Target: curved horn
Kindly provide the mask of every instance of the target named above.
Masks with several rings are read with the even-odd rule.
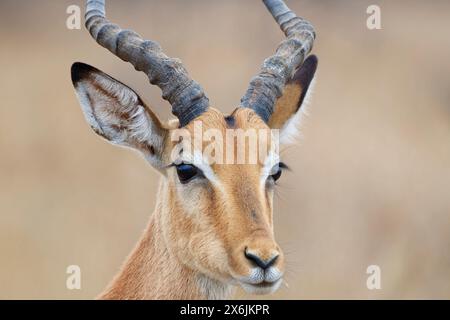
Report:
[[[311,24],[298,16],[288,8],[283,0],[262,0],[285,34],[287,39],[280,44],[274,55],[266,59],[259,74],[251,80],[250,86],[241,101],[241,107],[245,107],[253,109],[265,122],[268,122],[277,99],[281,96],[285,85],[290,79],[294,71],[302,64],[312,48],[315,37],[315,31]]]
[[[209,101],[200,85],[190,78],[186,70],[179,59],[170,58],[164,54],[160,46],[156,42],[143,40],[138,34],[130,30],[122,30],[119,26],[109,22],[105,16],[105,0],[87,0],[86,5],[86,27],[94,39],[101,45],[123,60],[129,62],[134,66],[136,70],[146,73],[151,83],[161,88],[165,100],[169,101],[172,106],[172,112],[180,121],[180,127],[184,126],[192,120],[207,110],[209,106]]]

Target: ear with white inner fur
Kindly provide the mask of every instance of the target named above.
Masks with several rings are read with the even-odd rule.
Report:
[[[307,58],[299,69],[297,69],[292,78],[285,87],[283,94],[277,101],[272,115],[268,123],[270,128],[275,129],[280,129],[280,144],[293,143],[297,136],[302,114],[305,113],[305,108],[308,101],[308,96],[311,91],[313,80],[318,64],[318,58],[314,55],[312,55]]]
[[[166,132],[156,115],[150,110],[146,106],[133,90],[94,67],[81,63],[74,63],[71,69],[72,81],[87,122],[95,132],[113,144],[132,148],[141,152],[148,161],[159,170],[163,165],[161,160]]]

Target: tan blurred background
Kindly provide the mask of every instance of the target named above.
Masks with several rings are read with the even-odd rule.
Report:
[[[304,299],[317,298],[450,298],[450,35],[450,1],[423,1],[291,0],[287,3],[298,13],[311,20],[317,29],[318,37],[314,51],[320,59],[317,81],[308,119],[303,127],[303,140],[296,146],[285,151],[285,160],[294,170],[284,176],[276,197],[275,220],[277,238],[289,256],[287,282],[272,298]],[[168,118],[168,104],[160,98],[160,91],[147,83],[146,77],[95,44],[85,30],[68,30],[65,25],[67,7],[72,4],[82,5],[82,1],[30,0],[1,0],[0,9],[0,298],[47,298],[68,299],[93,298],[104,288],[140,236],[153,209],[159,175],[136,154],[107,144],[95,135],[85,122],[71,85],[69,70],[74,61],[92,64],[135,88],[162,118]],[[225,111],[233,110],[264,58],[270,55],[282,39],[282,34],[259,0],[166,0],[110,1],[107,7],[110,18],[124,27],[132,27],[145,37],[159,41],[169,55],[180,57],[194,78],[203,85],[213,104]],[[382,30],[369,31],[366,27],[366,7],[377,3],[382,9]],[[82,290],[66,290],[66,267],[73,263],[82,268]],[[366,267],[373,264],[381,266],[382,290],[369,291],[366,287]],[[255,298],[238,291],[236,298]]]

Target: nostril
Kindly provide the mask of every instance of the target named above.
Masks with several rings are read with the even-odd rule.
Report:
[[[244,253],[246,258],[254,263],[258,266],[263,269],[266,269],[274,265],[277,260],[279,256],[278,254],[274,256],[269,259],[265,260],[261,259],[258,255],[252,253],[245,250],[245,252]]]

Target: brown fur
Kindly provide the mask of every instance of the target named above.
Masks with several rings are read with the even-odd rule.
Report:
[[[174,169],[169,169],[162,179],[156,209],[142,238],[106,291],[99,296],[103,299],[205,299],[210,297],[198,287],[199,277],[205,276],[211,279],[219,288],[211,288],[219,293],[212,296],[220,297],[220,292],[228,293],[227,285],[235,282],[232,276],[248,273],[248,263],[243,253],[246,246],[250,246],[259,252],[262,259],[269,259],[273,250],[281,251],[274,241],[272,209],[272,190],[260,191],[260,164],[246,165],[213,164],[212,168],[221,181],[225,190],[218,190],[211,185],[199,185],[189,188],[194,190],[177,191],[178,179]],[[268,129],[267,125],[249,109],[238,109],[234,114],[236,128]],[[203,122],[204,129],[213,128],[227,129],[227,123],[221,113],[212,108],[208,112],[202,115],[198,120]],[[277,267],[284,268],[282,255],[277,262]],[[187,130],[193,130],[192,126],[188,126]]]
[[[282,127],[291,116],[296,113],[299,107],[298,103],[302,94],[302,89],[300,85],[296,83],[289,83],[285,88],[283,95],[277,102],[275,106],[275,110],[269,121],[269,127],[277,129],[281,129]]]

